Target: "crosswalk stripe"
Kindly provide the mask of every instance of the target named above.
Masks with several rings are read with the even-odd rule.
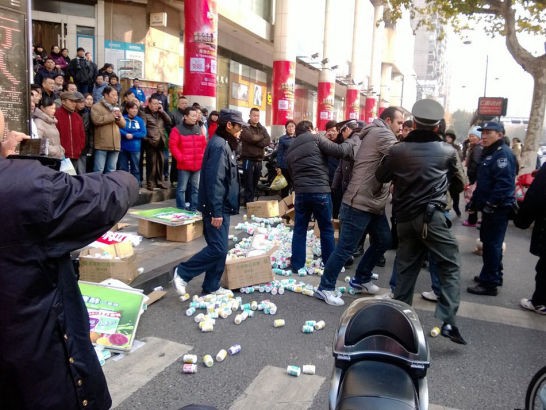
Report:
[[[326,378],[315,375],[305,375],[303,374],[299,377],[291,377],[286,373],[286,369],[271,366],[267,366],[262,369],[258,375],[241,395],[238,397],[230,408],[230,410],[253,410],[264,408],[264,404],[267,404],[267,410],[302,410],[309,409],[312,405],[315,396]]]
[[[191,350],[192,346],[181,344],[167,340],[153,337],[147,337],[142,339],[145,344],[130,353],[130,358],[127,356],[117,360],[113,358],[108,360],[103,368],[108,384],[111,396],[113,401],[112,408],[116,407],[140,388],[147,384],[154,377],[184,354]],[[132,377],[126,377],[129,373]]]
[[[498,306],[462,301],[461,300],[457,316],[500,324],[542,331],[546,333],[546,322],[543,317],[532,312],[528,312],[521,309],[512,309]],[[426,301],[419,295],[415,293],[413,301],[413,307],[418,310],[434,311],[436,304]]]

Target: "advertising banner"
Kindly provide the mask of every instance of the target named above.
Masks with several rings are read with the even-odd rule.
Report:
[[[218,17],[216,0],[185,0],[185,20],[184,43],[185,48],[184,65],[184,94],[208,97],[216,97],[217,49]]]
[[[319,130],[324,130],[325,124],[329,121],[334,119],[335,86],[335,83],[327,82],[318,82],[318,107],[317,122],[317,126]]]
[[[293,118],[294,114],[294,102],[295,80],[295,62],[289,61],[274,61],[273,64],[273,125],[285,125],[286,121]]]
[[[105,40],[105,60],[115,65],[114,68],[120,78],[144,78],[144,74],[145,48],[144,44],[121,42],[119,41]]]
[[[359,118],[360,105],[359,90],[357,89],[348,88],[346,92],[345,107],[345,119],[353,119],[358,120]]]

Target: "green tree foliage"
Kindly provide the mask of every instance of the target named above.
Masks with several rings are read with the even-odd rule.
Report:
[[[418,22],[417,26],[427,27],[438,26],[445,27],[450,26],[459,33],[473,28],[477,22],[481,22],[489,36],[504,36],[507,49],[520,66],[532,76],[534,82],[532,103],[522,159],[522,168],[519,172],[526,173],[534,169],[536,160],[536,154],[542,134],[546,108],[546,53],[536,56],[527,50],[519,41],[518,34],[525,33],[542,37],[546,36],[546,1],[542,0],[533,1],[521,0],[426,0],[423,6],[416,6],[412,0],[385,0],[385,19],[392,23],[400,19],[404,10],[409,10],[411,17]]]

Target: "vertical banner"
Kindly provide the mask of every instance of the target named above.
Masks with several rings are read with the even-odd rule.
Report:
[[[318,103],[317,126],[319,130],[324,130],[325,124],[329,121],[334,119],[334,112],[335,90],[335,83],[327,82],[318,82]]]
[[[285,125],[286,121],[294,118],[295,78],[295,62],[289,61],[273,61],[273,76],[272,80],[273,84],[273,121],[272,125]]]
[[[376,99],[372,97],[368,97],[365,102],[364,113],[363,117],[365,122],[368,123],[372,121],[375,117],[374,113],[376,108]]]
[[[184,39],[185,52],[184,61],[184,94],[193,96],[216,97],[217,49],[218,17],[217,13],[216,0],[184,0],[184,7],[185,22]]]
[[[360,102],[360,96],[358,88],[349,88],[346,90],[345,109],[345,120],[349,119],[353,119],[358,120],[359,118]]]

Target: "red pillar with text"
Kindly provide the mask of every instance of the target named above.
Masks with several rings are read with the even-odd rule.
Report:
[[[335,83],[332,79],[332,74],[329,69],[323,69],[320,74],[317,93],[317,126],[319,130],[324,130],[327,122],[334,119],[335,86]]]
[[[217,4],[216,0],[184,0],[184,16],[185,20],[184,41],[184,94],[193,102],[197,102],[203,106],[210,107],[216,107],[217,46],[218,22]]]
[[[344,120],[353,119],[358,120],[360,116],[359,117],[360,105],[360,93],[358,87],[354,86],[349,86],[346,91],[345,106],[345,115]]]
[[[372,97],[368,97],[365,102],[364,113],[363,117],[365,122],[369,123],[375,119],[375,112],[377,100],[376,99]]]
[[[273,61],[273,76],[272,80],[273,86],[273,125],[284,126],[287,120],[293,119],[294,113],[295,83],[295,70],[296,66],[295,62],[289,61]]]

